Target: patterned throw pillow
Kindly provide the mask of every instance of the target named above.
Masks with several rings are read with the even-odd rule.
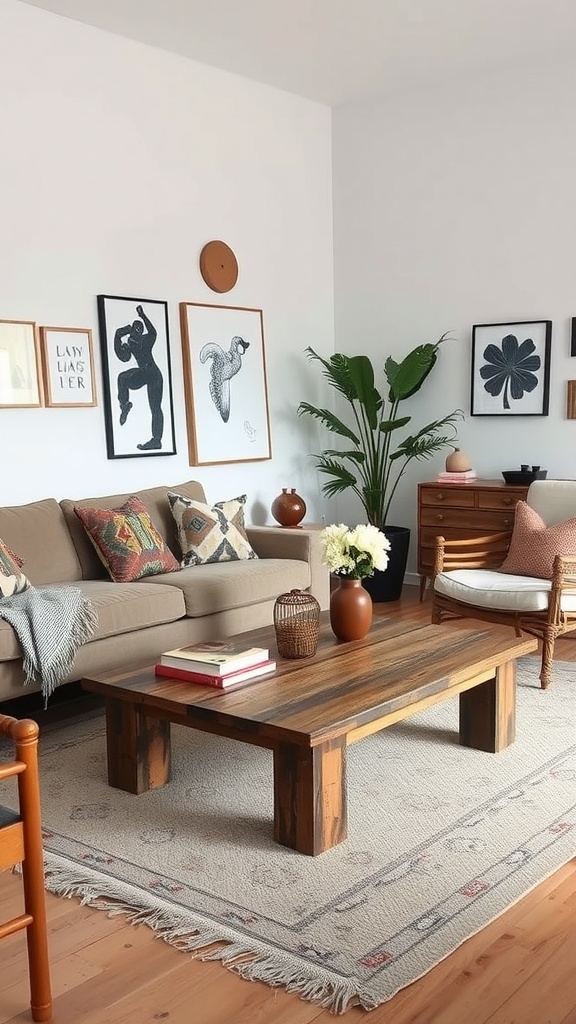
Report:
[[[552,579],[554,557],[558,554],[563,555],[576,556],[576,518],[551,526],[546,526],[540,515],[524,501],[519,501],[516,506],[515,520],[509,550],[500,571],[505,573],[530,576],[545,579]]]
[[[227,501],[219,502],[212,506],[169,491],[168,500],[177,525],[179,540],[183,556],[182,567],[201,564],[234,560],[254,559],[258,557],[252,548],[245,531],[244,510],[246,494]]]
[[[131,582],[145,577],[179,570],[180,566],[152,522],[145,506],[137,496],[131,496],[124,505],[116,509],[87,508],[76,505],[74,511],[82,522],[100,558],[115,582]]]
[[[0,599],[22,592],[30,587],[30,583],[27,578],[20,570],[23,563],[19,556],[13,552],[0,539]]]

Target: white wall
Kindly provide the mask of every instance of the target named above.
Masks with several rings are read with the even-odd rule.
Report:
[[[303,455],[309,448],[306,424],[294,415],[300,399],[317,400],[317,390],[302,352],[309,343],[325,353],[333,348],[331,117],[326,107],[9,0],[0,0],[0,145],[0,318],[94,329],[99,403],[97,409],[0,409],[2,504],[17,504],[53,494],[57,498],[104,494],[200,478],[211,501],[247,492],[252,521],[271,521],[269,505],[283,486],[295,486],[309,504],[309,519],[318,519],[323,507],[313,463]],[[257,463],[190,468],[186,434],[178,301],[219,303],[263,308],[274,459]],[[168,300],[169,304],[177,456],[107,460],[96,305],[97,293]],[[197,264],[202,246],[213,237],[225,239],[236,252],[240,269],[237,287],[222,296],[203,283]]]
[[[519,65],[504,73],[340,108],[333,117],[336,350],[347,352],[367,352],[382,366],[386,354],[400,356],[419,342],[436,340],[447,329],[459,340],[444,346],[434,374],[411,404],[415,427],[461,406],[467,415],[459,430],[460,446],[470,454],[479,477],[501,478],[501,470],[519,468],[521,463],[540,464],[553,477],[576,477],[576,421],[566,420],[566,380],[576,377],[576,360],[570,358],[570,318],[576,314],[576,67]],[[471,328],[473,324],[549,318],[553,323],[549,416],[545,417],[470,417]],[[416,481],[434,478],[444,466],[444,455],[409,469],[392,512],[392,521],[415,527]],[[347,501],[341,511],[352,521],[359,508]],[[411,566],[415,566],[416,538],[411,545]]]

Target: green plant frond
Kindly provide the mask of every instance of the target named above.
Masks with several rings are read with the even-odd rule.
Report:
[[[309,415],[317,419],[332,432],[346,438],[351,441],[356,445],[360,445],[360,441],[356,434],[333,413],[329,410],[312,406],[309,402],[301,402],[296,413],[300,416],[303,415]]]
[[[427,458],[451,445],[453,437],[433,434],[435,435],[419,436],[410,438],[406,438],[399,447],[397,451],[390,457],[392,461],[400,458],[419,459]]]
[[[458,409],[442,418],[431,422],[423,427],[416,433],[415,438],[419,438],[428,434],[436,433],[440,430],[448,426],[452,426],[455,430],[455,423],[463,418],[464,414],[462,410]]]
[[[383,421],[378,426],[378,430],[383,433],[389,433],[406,425],[411,421],[412,417],[410,416],[404,416],[406,417],[401,417],[395,420]]]
[[[350,488],[357,490],[357,481],[355,476],[345,467],[323,456],[315,456],[318,460],[316,469],[321,473],[332,478],[322,483],[322,492],[328,497],[333,497]]]
[[[335,353],[327,360],[318,355],[310,346],[305,351],[307,358],[311,361],[317,361],[322,365],[323,369],[322,374],[331,386],[336,390],[343,394],[346,399],[350,402],[354,401],[355,395],[354,387],[351,381],[349,370],[349,357],[340,353]]]
[[[356,450],[326,450],[323,455],[326,456],[349,459],[357,463],[364,463],[366,459],[364,452]]]

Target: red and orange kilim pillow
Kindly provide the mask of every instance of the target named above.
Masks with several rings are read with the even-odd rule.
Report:
[[[145,506],[137,496],[133,496],[117,509],[88,508],[76,506],[74,510],[84,526],[100,558],[115,582],[131,582],[149,576],[176,571],[180,566],[152,522]]]

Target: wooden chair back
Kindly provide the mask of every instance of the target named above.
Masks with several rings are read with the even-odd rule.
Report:
[[[14,741],[14,759],[0,762],[0,781],[13,777],[17,779],[19,810],[15,812],[0,805],[0,871],[21,863],[24,894],[24,912],[14,918],[0,922],[0,939],[26,928],[31,998],[30,1002],[33,1021],[49,1021],[52,1015],[52,1005],[46,921],[40,799],[38,771],[38,725],[30,720],[19,720],[0,714],[0,733]]]

